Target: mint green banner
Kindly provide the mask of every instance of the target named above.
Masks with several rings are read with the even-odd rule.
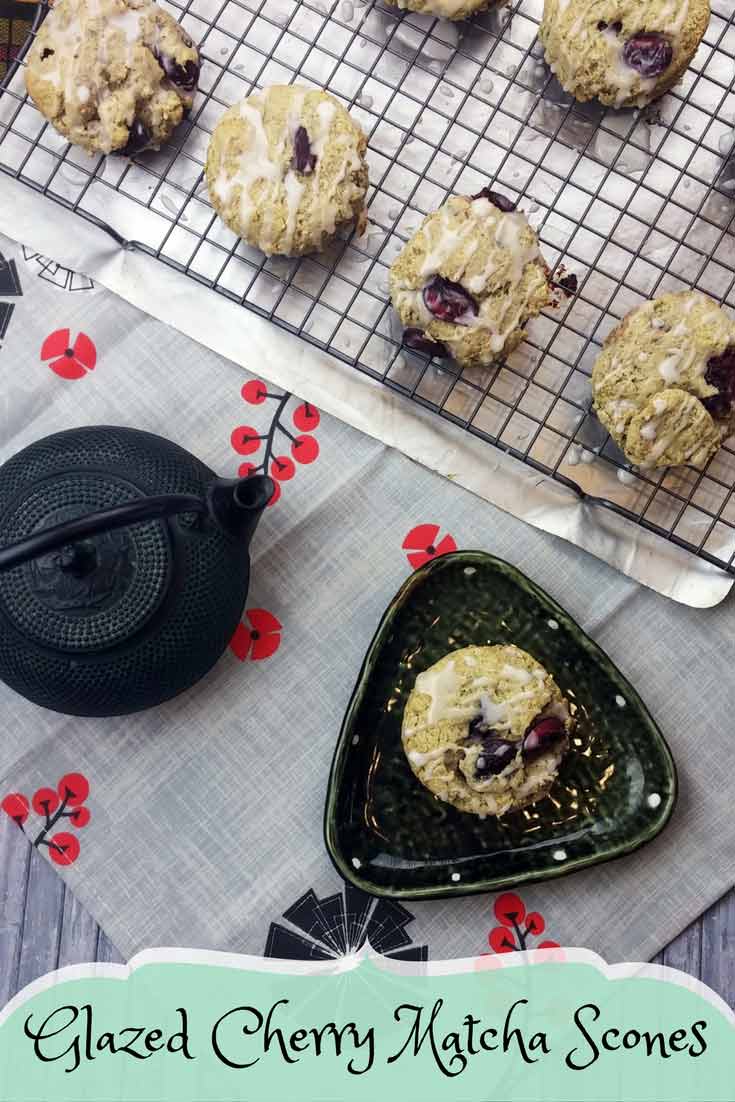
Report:
[[[714,994],[685,975],[649,966],[608,966],[590,953],[522,954],[507,964],[498,958],[417,964],[362,957],[310,965],[171,950],[141,954],[129,968],[103,965],[68,969],[39,981],[15,998],[0,1015],[0,1098],[5,1102],[204,1100],[386,1102],[477,1102],[481,1100],[619,1102],[735,1102],[735,1015]]]

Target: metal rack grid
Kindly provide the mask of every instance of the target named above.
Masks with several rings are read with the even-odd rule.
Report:
[[[713,0],[709,31],[683,82],[646,112],[608,110],[571,101],[544,65],[537,35],[544,0],[517,0],[460,25],[406,13],[378,2],[303,0],[161,0],[200,45],[203,67],[192,116],[164,149],[132,159],[91,157],[62,140],[25,97],[21,56],[0,97],[0,169],[103,228],[123,246],[138,248],[270,320],[593,501],[606,506],[719,567],[735,574],[735,447],[731,439],[701,472],[686,467],[657,472],[631,470],[590,410],[589,373],[604,335],[630,308],[665,290],[698,287],[735,313],[735,163],[728,161],[735,117],[735,26],[731,0]],[[342,99],[369,134],[369,225],[364,236],[345,235],[320,256],[267,259],[238,240],[218,221],[207,199],[203,168],[208,138],[222,111],[260,85],[295,81],[325,88]],[[515,199],[537,229],[550,266],[578,276],[579,294],[531,322],[528,339],[502,366],[464,371],[405,350],[387,295],[387,267],[420,221],[451,192],[474,193],[489,182]]]

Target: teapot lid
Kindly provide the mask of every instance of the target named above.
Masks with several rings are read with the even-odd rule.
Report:
[[[138,632],[158,609],[168,589],[172,571],[172,549],[166,524],[154,520],[96,534],[0,574],[0,598],[6,615],[22,635],[48,648],[67,652],[88,653],[113,647]],[[65,471],[24,486],[21,497],[16,497],[2,518],[3,542],[11,543],[33,533],[95,511],[144,497],[144,491],[117,474],[90,470]]]

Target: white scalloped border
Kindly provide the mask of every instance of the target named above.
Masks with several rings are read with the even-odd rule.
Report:
[[[66,966],[34,980],[14,996],[0,1012],[0,1028],[19,1008],[39,994],[59,984],[76,980],[100,978],[127,981],[137,970],[155,964],[176,964],[201,965],[277,975],[320,976],[342,974],[355,970],[368,960],[380,970],[403,976],[448,976],[482,971],[486,957],[474,957],[421,962],[396,960],[373,953],[368,946],[333,961],[285,960],[207,950],[163,947],[141,951],[125,965],[99,962]],[[559,949],[531,950],[493,957],[494,970],[540,963],[583,964],[592,966],[608,980],[651,979],[673,984],[698,995],[718,1012],[735,1029],[735,1012],[718,994],[697,978],[667,966],[649,963],[627,963],[609,964],[593,951],[580,948],[563,948],[564,960],[558,961]]]

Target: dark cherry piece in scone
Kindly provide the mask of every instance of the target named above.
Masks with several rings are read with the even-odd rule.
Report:
[[[571,709],[552,677],[530,654],[512,645],[472,646],[452,652],[418,676],[403,713],[402,742],[410,767],[422,784],[440,799],[479,817],[500,816],[543,798],[555,782],[573,727]]]
[[[474,196],[451,196],[440,210],[428,216],[395,260],[390,271],[390,290],[392,303],[404,328],[403,342],[408,348],[429,355],[450,355],[462,366],[486,366],[504,358],[525,338],[525,323],[539,313],[552,299],[548,269],[540,253],[537,236],[523,214],[515,209],[512,201],[497,191],[486,189]]]
[[[701,468],[735,429],[735,322],[712,300],[697,290],[666,294],[630,312],[608,336],[592,371],[593,402],[598,417],[631,462],[647,468],[683,464]]]
[[[706,31],[711,14],[709,0],[594,0],[546,0],[539,34],[547,61],[563,87],[579,101],[596,100],[615,107],[642,106],[659,97],[680,79],[693,58]]]
[[[162,145],[191,110],[199,71],[199,53],[186,33],[171,15],[150,0],[57,0],[42,24],[29,53],[25,74],[28,91],[39,110],[66,139],[92,152],[130,155]]]

